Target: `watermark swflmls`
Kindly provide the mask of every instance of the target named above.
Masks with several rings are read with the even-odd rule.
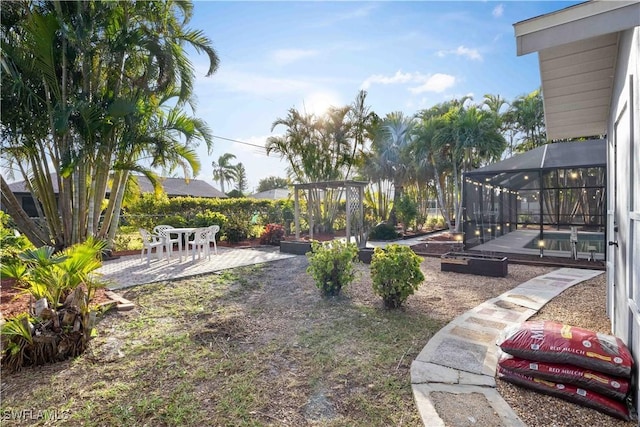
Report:
[[[59,421],[70,419],[70,411],[66,410],[50,409],[43,410],[27,409],[12,409],[10,410],[2,410],[0,419],[4,421],[15,420],[13,421],[19,420],[23,421],[30,420]]]

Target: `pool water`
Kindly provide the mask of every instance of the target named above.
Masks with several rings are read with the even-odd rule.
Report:
[[[544,234],[545,250],[571,251],[570,233],[545,232]],[[604,234],[588,234],[578,233],[578,237],[577,248],[578,252],[589,252],[588,247],[592,246],[596,247],[596,253],[604,253]],[[525,248],[534,249],[539,249],[538,243],[539,239],[535,238],[526,245]]]

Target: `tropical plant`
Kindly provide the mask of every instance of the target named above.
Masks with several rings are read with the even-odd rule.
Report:
[[[334,296],[338,295],[343,287],[345,287],[353,281],[355,277],[353,265],[358,253],[357,246],[353,243],[337,240],[333,240],[328,242],[323,243],[315,241],[312,242],[312,251],[306,254],[309,261],[307,272],[314,280],[316,285],[321,291],[324,296]]]
[[[373,283],[373,289],[376,294],[382,297],[386,308],[397,308],[401,306],[408,297],[414,293],[425,278],[420,268],[421,258],[412,251],[409,247],[395,244],[391,244],[384,248],[375,248],[371,263],[371,275]]]
[[[12,227],[11,217],[3,211],[0,211],[0,265],[14,264],[18,259],[18,254],[29,248],[33,248],[33,246],[27,238],[21,234],[15,232],[15,228]]]
[[[408,148],[412,140],[416,121],[411,117],[407,117],[401,112],[388,113],[374,129],[374,138],[372,144],[373,162],[377,165],[380,177],[393,183],[394,200],[389,219],[393,225],[397,224],[396,210],[395,206],[402,196],[403,186],[408,177],[411,164]]]
[[[236,215],[228,217],[223,229],[220,232],[223,238],[230,243],[237,243],[248,238],[251,233],[251,224],[250,219],[240,215]]]
[[[260,244],[273,245],[278,246],[284,238],[285,234],[285,230],[282,225],[270,223],[266,225],[263,232],[260,237]]]
[[[396,207],[398,218],[402,222],[403,231],[405,232],[411,223],[416,219],[418,212],[416,203],[409,195],[405,193],[401,198],[398,203]]]
[[[260,180],[258,183],[257,192],[262,192],[274,189],[286,188],[290,185],[290,181],[288,178],[284,178],[275,176],[270,176]]]
[[[346,179],[358,156],[358,147],[362,146],[365,136],[363,125],[372,117],[364,103],[365,93],[360,93],[354,106],[332,107],[321,117],[301,113],[294,108],[289,109],[286,117],[277,119],[272,126],[272,131],[279,127],[285,127],[284,135],[268,137],[266,147],[267,154],[277,154],[288,162],[288,172],[292,179],[301,183],[310,183]],[[309,198],[308,202],[314,216],[314,226],[323,231],[331,232],[338,212],[342,191],[329,188],[323,192],[313,189],[308,192]]]
[[[235,181],[237,176],[237,165],[232,164],[230,161],[236,158],[236,156],[230,153],[225,153],[219,157],[217,161],[212,161],[213,171],[213,179],[220,182],[221,190],[225,194],[225,183],[231,183]]]
[[[185,52],[188,45],[209,58],[208,76],[214,73],[218,64],[218,57],[203,32],[187,28],[194,6],[188,1],[54,2],[12,2],[2,7],[1,33],[3,70],[2,77],[2,157],[12,169],[19,171],[37,202],[41,221],[37,223],[26,215],[6,184],[4,176],[0,177],[3,204],[20,229],[37,247],[48,244],[60,249],[94,236],[113,242],[130,172],[145,173],[159,189],[155,168],[171,171],[179,167],[188,176],[197,174],[200,166],[193,147],[203,140],[209,147],[213,138],[204,122],[187,114],[185,107],[192,93],[194,70]],[[111,195],[103,211],[107,191]]]
[[[235,189],[242,195],[246,191],[248,187],[248,183],[247,179],[246,170],[242,163],[238,163],[235,168],[235,185],[236,185]]]
[[[105,242],[89,239],[86,242],[72,246],[61,253],[56,253],[53,247],[43,247],[23,252],[19,257],[23,264],[11,266],[2,266],[2,275],[15,278],[18,284],[32,297],[29,312],[15,319],[10,319],[2,329],[2,335],[7,336],[10,343],[5,350],[2,364],[11,369],[17,369],[26,364],[38,365],[74,357],[83,352],[93,332],[94,315],[89,304],[101,284],[91,273],[101,266],[101,254],[105,247]],[[34,324],[30,322],[28,316],[34,316]]]
[[[388,223],[384,222],[380,223],[373,227],[369,233],[369,239],[379,241],[392,240],[396,239],[401,236],[395,229],[395,227]]]
[[[544,111],[542,95],[540,89],[538,89],[528,94],[517,97],[511,104],[511,106],[505,114],[505,120],[509,127],[515,131],[518,143],[515,148],[516,151],[521,153],[543,145],[547,143],[545,123],[544,120]]]

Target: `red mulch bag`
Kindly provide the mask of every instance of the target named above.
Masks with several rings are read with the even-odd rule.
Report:
[[[608,415],[628,421],[631,420],[629,409],[624,403],[609,398],[592,391],[576,387],[572,385],[552,382],[508,370],[500,366],[497,366],[498,378],[514,384],[546,394],[552,395],[577,404],[595,409]]]
[[[615,377],[599,372],[571,365],[527,360],[516,357],[503,353],[499,362],[499,366],[508,370],[514,372],[553,382],[573,385],[577,387],[584,388],[601,394],[604,396],[619,400],[624,400],[629,390],[630,384],[628,379]]]
[[[499,339],[498,344],[504,352],[520,358],[529,360],[573,365],[619,377],[630,378],[633,361],[632,355],[626,346],[619,338],[571,326],[549,321],[528,321],[514,327],[505,329]]]

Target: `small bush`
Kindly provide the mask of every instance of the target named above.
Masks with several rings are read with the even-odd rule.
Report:
[[[433,217],[428,220],[428,224],[431,229],[433,229],[437,228],[438,224],[438,219],[437,217]]]
[[[412,198],[405,193],[400,199],[396,207],[399,219],[403,226],[403,230],[406,231],[410,226],[415,219],[418,213],[417,206],[416,202]]]
[[[376,294],[382,297],[386,308],[395,308],[400,307],[405,300],[418,289],[419,284],[424,280],[424,276],[420,269],[421,258],[414,253],[409,247],[393,244],[384,249],[380,248],[376,248],[373,255],[371,263],[371,273],[373,284],[373,289]]]
[[[206,211],[195,214],[194,227],[208,227],[212,225],[218,225],[222,230],[229,219],[222,213],[209,210],[204,210]]]
[[[251,230],[251,226],[250,221],[239,217],[229,217],[224,227],[221,231],[222,236],[230,243],[237,243],[247,239],[249,235]]]
[[[353,281],[355,274],[353,268],[353,264],[358,252],[357,246],[352,243],[343,242],[338,240],[335,240],[324,243],[312,241],[312,251],[306,254],[309,261],[309,266],[306,272],[311,275],[315,281],[316,286],[319,288],[324,296],[334,296],[339,294],[341,289]]]
[[[369,234],[369,240],[392,240],[401,236],[397,233],[393,225],[386,223],[380,223],[371,230]]]
[[[164,218],[161,220],[161,224],[168,225],[170,225],[177,228],[186,227],[189,225],[187,220],[182,216],[178,215],[174,215],[172,216],[168,216]]]
[[[260,237],[260,243],[263,244],[278,246],[281,240],[283,240],[285,233],[284,227],[278,224],[271,223],[266,225],[263,232]]]

